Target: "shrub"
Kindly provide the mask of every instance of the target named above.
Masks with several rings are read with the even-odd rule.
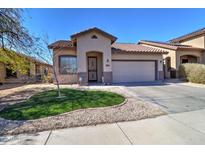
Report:
[[[46,75],[48,76],[43,75],[42,78],[42,82],[45,83],[52,83],[53,81],[52,76],[50,75]]]
[[[180,64],[179,71],[179,78],[184,79],[190,82],[196,83],[200,83],[205,84],[205,65],[201,64],[182,64],[181,66]]]

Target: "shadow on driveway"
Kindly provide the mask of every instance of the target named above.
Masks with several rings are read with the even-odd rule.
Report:
[[[93,86],[99,87],[102,86],[106,87],[119,86],[130,87],[143,86],[141,87],[145,86],[143,87],[156,86],[165,86],[178,83],[184,83],[186,82],[176,79],[170,79],[168,80],[153,81],[141,82],[131,82],[127,83],[127,82],[118,83],[114,83],[109,85],[105,85],[101,83],[91,83],[88,85],[92,87]]]

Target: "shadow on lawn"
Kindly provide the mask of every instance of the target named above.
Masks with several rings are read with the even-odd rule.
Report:
[[[24,90],[14,92],[14,93],[6,95],[7,96],[1,97],[0,98],[0,107],[2,103],[8,103],[9,106],[10,102],[12,104],[20,102],[27,99],[31,96],[39,92],[46,91],[46,90],[50,90],[52,88],[46,87],[42,88],[32,88]]]
[[[25,120],[23,121],[9,120],[8,120],[1,118],[0,119],[0,135],[2,135],[6,134],[10,131],[15,129],[29,122]]]
[[[20,91],[17,91],[13,93],[3,97],[0,97],[0,111],[4,109],[4,108],[14,104],[21,103],[23,101],[24,101],[33,95],[39,92],[46,91],[46,90],[50,90],[52,88],[46,87],[42,88],[38,88],[28,89]],[[25,121],[6,120],[2,118],[0,118],[0,135],[3,134],[7,133],[7,132],[19,127],[23,125],[29,121],[23,120]]]

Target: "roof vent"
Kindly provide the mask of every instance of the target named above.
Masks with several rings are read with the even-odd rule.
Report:
[[[91,39],[97,39],[99,38],[95,35],[92,35]]]

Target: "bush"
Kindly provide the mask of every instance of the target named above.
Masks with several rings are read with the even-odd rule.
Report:
[[[53,80],[51,75],[46,75],[48,76],[43,75],[42,78],[42,82],[45,83],[53,83]]]
[[[180,64],[179,71],[179,78],[184,79],[190,82],[196,83],[200,83],[205,84],[205,65],[201,64],[182,64],[181,66]]]

